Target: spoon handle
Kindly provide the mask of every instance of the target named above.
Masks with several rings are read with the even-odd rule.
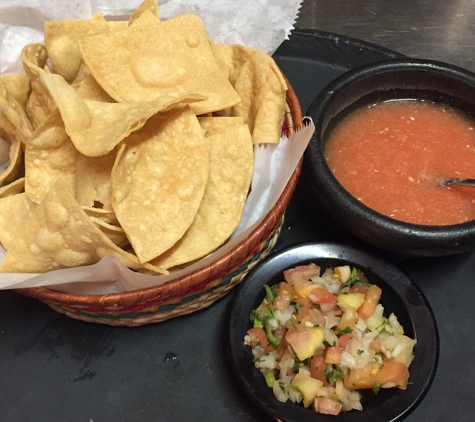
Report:
[[[457,178],[446,178],[441,180],[441,184],[447,186],[451,185],[468,186],[475,187],[475,179]]]

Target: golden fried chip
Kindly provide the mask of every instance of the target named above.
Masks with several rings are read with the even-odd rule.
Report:
[[[107,34],[83,37],[79,42],[84,61],[99,84],[118,102],[135,102],[152,101],[164,95],[175,95],[200,94],[206,97],[206,100],[190,105],[197,115],[226,108],[238,103],[240,99],[227,79],[227,75],[219,68],[213,56],[200,18],[192,15],[181,15],[176,18],[150,25],[136,27],[134,24],[126,30]]]
[[[117,154],[116,148],[106,155],[95,157],[89,157],[82,154],[78,155],[75,165],[75,178],[76,182],[75,189],[75,196],[80,205],[88,207],[99,206],[106,209],[112,209],[111,199],[112,195],[111,190],[111,173]]]
[[[8,91],[12,98],[15,98],[17,102],[18,102],[26,112],[26,106],[30,87],[29,85],[30,81],[28,76],[20,74],[6,74],[0,76],[0,80],[1,78],[5,84],[6,90]]]
[[[96,101],[82,100],[75,90],[59,75],[45,74],[40,77],[51,93],[60,111],[67,132],[75,146],[82,154],[93,157],[107,154],[132,132],[141,128],[145,123],[147,119],[161,110],[165,110],[181,102],[201,100],[202,96],[163,96],[154,101],[138,103],[105,103]]]
[[[220,68],[228,74],[228,78],[232,85],[234,86],[240,71],[243,66],[258,50],[239,45],[217,44],[210,41],[210,46],[213,54]]]
[[[24,177],[15,180],[9,184],[0,187],[0,198],[2,198],[14,195],[21,193],[24,189],[25,178]]]
[[[93,14],[89,20],[92,21],[98,21],[105,22],[106,20],[103,14],[99,11],[97,11],[97,12]]]
[[[25,144],[28,142],[31,137],[33,130],[31,123],[22,106],[8,91],[4,81],[0,78],[0,108],[2,109],[4,117],[5,117],[13,128],[15,133],[15,138]]]
[[[244,119],[241,117],[198,117],[198,120],[201,126],[204,131],[205,136],[211,136],[217,133],[220,133],[229,129],[238,126],[242,126],[244,123]]]
[[[47,58],[46,46],[42,44],[28,44],[22,49],[21,56],[23,67],[31,83],[31,92],[26,107],[27,114],[32,124],[34,130],[49,116],[56,106],[51,96],[46,88],[40,81],[40,75],[44,73],[50,73],[48,68],[45,65]]]
[[[157,20],[159,19],[159,9],[157,0],[144,0],[138,7],[129,19],[128,23],[129,27],[131,25],[144,15],[147,15]]]
[[[11,143],[9,147],[9,159],[8,163],[5,168],[3,168],[0,174],[0,185],[13,181],[17,176],[19,172],[22,161],[23,154],[21,142],[16,140],[15,138],[12,138]],[[8,143],[5,141],[1,141],[3,142]]]
[[[108,21],[97,19],[91,20],[77,20],[49,21],[45,22],[44,29],[44,38],[49,58],[53,66],[54,72],[63,76],[68,82],[72,83],[76,78],[82,63],[82,59],[78,44],[78,40],[84,36],[98,34],[105,34],[126,29],[129,23],[123,21]]]
[[[232,72],[236,78],[233,85],[240,96],[242,101],[230,110],[225,110],[218,115],[235,116],[242,116],[250,128],[254,144],[267,143],[279,143],[285,111],[287,85],[280,70],[270,56],[258,50],[244,63],[237,74],[237,69]]]
[[[84,79],[79,85],[77,90],[77,94],[84,100],[89,100],[101,102],[113,103],[117,102],[113,98],[108,95],[97,82],[92,75],[88,74]]]
[[[59,111],[55,110],[35,131],[31,140],[27,145],[25,149],[25,191],[30,200],[36,203],[40,202],[52,186],[56,183],[57,179],[61,179],[64,185],[74,194],[75,190],[75,164],[79,153],[74,146],[65,130]]]
[[[93,217],[102,221],[105,223],[115,226],[119,226],[119,223],[115,214],[112,209],[106,209],[94,207],[86,207],[82,206],[82,208],[89,217]]]
[[[90,219],[113,243],[121,248],[129,244],[127,237],[123,229],[119,226],[117,226],[107,223],[100,219],[95,217],[89,216]]]
[[[213,251],[227,240],[239,223],[250,185],[253,167],[253,147],[252,140],[248,127],[242,124],[238,126],[233,118],[221,117],[223,118],[206,118],[206,124],[210,127],[214,127],[207,133],[213,133],[207,138],[210,145],[210,169],[208,183],[200,207],[192,224],[182,238],[171,248],[149,263],[167,269],[202,257]]]
[[[41,273],[61,268],[73,267],[91,264],[108,255],[114,255],[130,268],[135,269],[142,268],[135,256],[123,250],[117,246],[92,222],[79,205],[63,182],[59,179],[40,204],[32,203],[26,194],[20,194],[0,199],[0,241],[8,252],[0,266],[0,272]]]
[[[171,247],[181,238],[193,221],[204,194],[209,172],[209,155],[208,146],[196,117],[190,107],[188,106],[181,110],[159,127],[148,125],[131,135],[120,151],[112,173],[113,207],[121,226],[123,227],[140,262],[144,263],[156,257]]]
[[[0,113],[0,138],[6,139],[9,140],[16,138],[16,132],[14,127],[7,118],[1,110]]]

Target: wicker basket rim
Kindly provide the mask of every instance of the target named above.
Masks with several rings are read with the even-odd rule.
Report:
[[[212,263],[183,276],[160,285],[132,291],[99,295],[84,295],[57,291],[46,287],[35,287],[16,290],[20,293],[44,301],[58,303],[72,303],[76,305],[93,306],[121,306],[146,301],[164,294],[174,294],[182,292],[218,273],[221,268],[225,268],[236,256],[240,256],[259,240],[265,232],[272,228],[272,223],[279,219],[283,213],[288,203],[299,178],[303,159],[302,157],[278,200],[271,211],[266,215],[261,223],[253,231],[248,238],[242,241],[227,253]],[[287,78],[283,75],[288,87],[286,96],[288,105],[290,109],[293,128],[298,131],[302,125],[302,113],[299,101]]]

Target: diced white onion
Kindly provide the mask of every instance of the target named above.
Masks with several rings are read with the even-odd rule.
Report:
[[[337,317],[334,312],[329,312],[326,316],[326,320],[325,327],[326,329],[330,329],[337,326],[338,325],[340,321],[340,317]]]
[[[260,356],[258,360],[255,361],[255,366],[256,368],[265,369],[273,369],[277,368],[278,363],[275,355],[273,354],[265,354]]]

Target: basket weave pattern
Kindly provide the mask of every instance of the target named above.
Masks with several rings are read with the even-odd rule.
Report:
[[[301,160],[276,204],[256,229],[246,238],[225,255],[208,265],[178,279],[167,282],[162,285],[123,293],[100,295],[82,295],[59,292],[45,287],[38,287],[16,290],[21,294],[39,299],[58,312],[80,320],[111,325],[136,326],[163,321],[175,317],[191,313],[207,307],[223,296],[240,283],[250,269],[269,254],[277,241],[283,224],[285,210],[295,189],[301,170],[302,160]],[[287,101],[283,131],[290,134],[302,125],[302,116],[299,102],[290,84],[288,84]]]

